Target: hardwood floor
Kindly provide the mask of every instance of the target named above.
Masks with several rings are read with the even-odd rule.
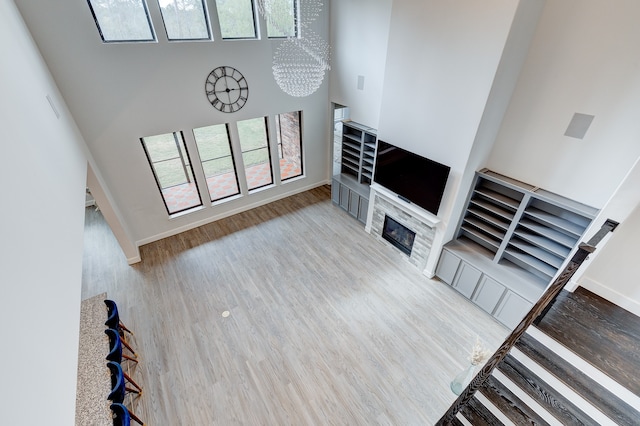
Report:
[[[497,348],[508,333],[505,328],[446,285],[427,278],[406,261],[404,254],[367,234],[359,223],[330,203],[330,188],[322,187],[141,247],[142,263],[129,267],[99,212],[87,208],[82,299],[104,292],[118,302],[122,319],[136,333],[134,341],[141,358],[133,378],[144,387],[143,395],[134,402],[134,411],[149,425],[348,425],[393,424],[421,425],[434,424],[456,398],[449,389],[450,380],[464,367],[477,334],[488,347]]]

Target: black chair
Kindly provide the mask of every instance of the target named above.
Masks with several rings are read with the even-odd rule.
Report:
[[[110,300],[103,300],[106,306],[108,311],[108,318],[105,324],[109,329],[117,330],[121,338],[122,345],[128,349],[134,356],[137,356],[136,352],[133,349],[128,343],[124,337],[124,333],[126,332],[133,335],[133,332],[128,329],[123,323],[120,319],[118,311],[117,305],[114,301]]]
[[[107,360],[115,362],[121,364],[123,358],[129,360],[138,364],[138,360],[127,355],[123,353],[123,347],[121,338],[117,330],[113,329],[106,329],[105,332],[109,338],[109,351],[110,351],[106,357]]]
[[[113,426],[130,426],[131,419],[133,419],[140,424],[144,426],[144,424],[141,420],[131,413],[125,405],[121,403],[113,403],[110,407],[113,414]]]

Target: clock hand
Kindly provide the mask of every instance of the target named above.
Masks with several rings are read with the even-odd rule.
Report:
[[[231,89],[227,88],[227,89],[216,91],[215,92],[215,93],[232,92],[230,91],[241,90],[237,88],[233,88]]]

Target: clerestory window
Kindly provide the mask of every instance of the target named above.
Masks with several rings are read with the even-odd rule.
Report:
[[[155,36],[145,0],[88,0],[88,3],[101,37],[104,42],[142,42],[155,41]]]
[[[257,39],[254,3],[252,0],[216,0],[216,5],[221,33],[222,39]]]
[[[298,2],[295,0],[264,0],[264,5],[266,17],[267,29],[267,36],[270,38],[284,38],[297,36],[297,25],[298,19],[297,14],[298,10],[297,6]]]
[[[158,0],[168,40],[172,41],[185,40],[210,40],[211,36],[205,0]]]

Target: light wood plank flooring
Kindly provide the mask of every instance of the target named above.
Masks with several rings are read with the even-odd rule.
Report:
[[[358,222],[331,204],[329,187],[322,187],[141,247],[142,263],[129,267],[99,212],[87,208],[82,299],[104,292],[119,303],[122,319],[135,333],[134,341],[142,359],[133,376],[144,388],[143,395],[134,402],[134,411],[150,425],[427,425],[436,422],[456,397],[449,390],[449,382],[464,366],[477,334],[488,347],[497,348],[509,331],[443,283],[425,277],[396,249],[367,234]]]

